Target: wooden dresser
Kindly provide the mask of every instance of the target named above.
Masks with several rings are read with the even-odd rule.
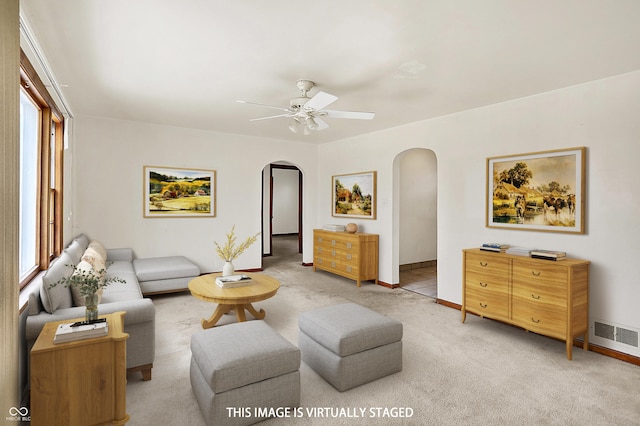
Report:
[[[107,318],[109,331],[107,336],[54,344],[53,340],[58,324],[76,321],[69,320],[47,323],[32,348],[30,369],[31,383],[30,395],[31,399],[30,412],[32,425],[125,424],[129,419],[126,410],[126,340],[129,335],[123,332],[124,311],[102,316]]]
[[[583,349],[588,350],[588,309],[589,261],[568,258],[564,260],[555,261],[484,251],[477,249],[465,249],[463,253],[463,291],[462,322],[465,322],[467,312],[494,319],[518,326],[530,331],[565,341],[567,358],[571,361],[574,337],[583,336]]]
[[[375,234],[338,232],[315,229],[314,234],[314,272],[318,269],[324,270],[356,281],[358,288],[363,280],[373,280],[378,284],[378,252],[379,236]]]

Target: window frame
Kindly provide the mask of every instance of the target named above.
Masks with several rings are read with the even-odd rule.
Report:
[[[39,272],[48,268],[52,259],[56,257],[62,252],[63,242],[63,223],[62,219],[63,199],[64,153],[64,140],[65,120],[25,53],[21,49],[20,68],[20,86],[40,109],[38,145],[38,163],[39,167],[36,221],[36,264],[29,274],[20,278],[20,289],[27,285]]]

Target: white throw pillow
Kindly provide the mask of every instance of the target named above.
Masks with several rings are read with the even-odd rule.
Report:
[[[92,266],[97,273],[102,270],[106,270],[106,262],[105,258],[100,255],[98,251],[91,247],[88,247],[85,251],[83,255],[81,260],[89,262]]]
[[[92,248],[94,250],[101,256],[105,263],[107,260],[107,252],[103,244],[98,241],[93,240],[88,246],[88,248]]]

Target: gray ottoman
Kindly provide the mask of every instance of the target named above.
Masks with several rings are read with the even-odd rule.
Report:
[[[258,320],[231,324],[198,332],[193,335],[191,341],[191,353],[190,378],[192,390],[204,417],[208,425],[248,425],[264,420],[268,415],[264,415],[265,408],[296,407],[300,405],[300,351],[264,322]]]
[[[165,257],[134,259],[133,264],[143,295],[149,295],[182,291],[188,290],[188,284],[190,280],[200,275],[200,269],[184,256],[171,256]]]
[[[299,318],[299,336],[298,345],[301,351],[303,361],[312,369],[341,392],[402,370],[402,341],[403,327],[401,323],[354,303],[347,303],[322,308],[302,313]]]

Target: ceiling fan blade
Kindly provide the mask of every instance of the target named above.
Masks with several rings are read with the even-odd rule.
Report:
[[[374,119],[375,113],[369,112],[343,111],[331,110],[324,110],[319,112],[325,117],[335,118],[356,119],[369,120]]]
[[[268,108],[277,109],[282,111],[291,112],[291,110],[287,108],[269,105],[261,104],[247,101],[241,100],[237,100],[237,102],[246,104],[259,106]]]
[[[320,110],[324,108],[334,102],[339,98],[335,96],[321,91],[320,91],[308,101],[305,103],[304,108],[306,110]]]
[[[290,117],[294,116],[288,113],[286,114],[281,114],[272,116],[256,118],[248,120],[250,121],[257,121],[270,119],[274,118],[285,117]]]
[[[315,131],[319,131],[325,129],[329,127],[329,125],[327,122],[316,116],[314,119],[318,126]]]

